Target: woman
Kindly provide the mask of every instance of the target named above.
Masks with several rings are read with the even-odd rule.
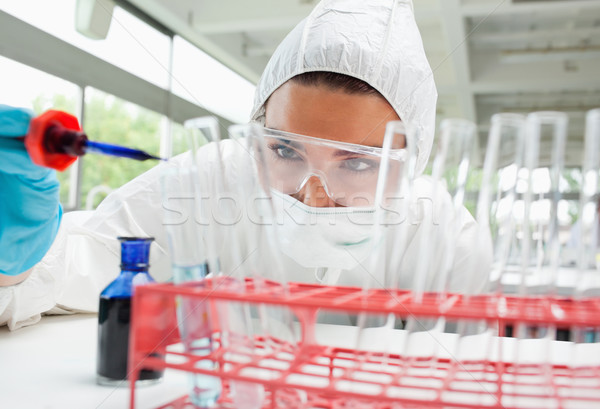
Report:
[[[421,174],[428,160],[433,140],[435,124],[436,91],[432,73],[424,53],[410,0],[324,0],[285,38],[270,60],[257,87],[252,119],[272,129],[338,143],[381,147],[386,123],[391,120],[401,120],[406,126],[419,131],[420,139],[416,142],[417,174]],[[0,290],[0,324],[6,322],[12,329],[39,320],[40,313],[52,310],[96,310],[99,291],[118,273],[119,257],[118,236],[154,236],[157,244],[152,250],[151,272],[159,281],[169,279],[170,266],[164,229],[161,223],[162,208],[159,179],[162,169],[158,166],[127,184],[112,194],[90,215],[83,212],[65,215],[57,237],[45,258],[32,269],[30,277],[23,284]],[[366,273],[358,257],[339,258],[330,248],[307,240],[297,240],[306,232],[288,219],[284,227],[290,234],[282,239],[282,250],[290,280],[317,281],[329,284],[362,285]],[[473,291],[481,290],[487,278],[484,267],[471,276],[469,269],[489,262],[489,250],[472,252],[476,224],[465,209],[451,218],[455,234],[447,235],[450,224],[436,225],[431,240],[450,248],[454,254],[453,275],[449,289],[460,290],[466,276]],[[321,160],[319,169],[307,172],[293,190],[282,191],[275,203],[288,203],[288,208],[303,214],[330,214],[321,210],[336,208],[336,212],[359,213],[351,203],[343,202],[338,194],[349,184],[335,184],[327,176],[329,163]],[[412,225],[400,285],[409,287],[417,260],[433,255],[420,252],[418,234],[424,230]],[[224,140],[222,150],[227,178],[235,181],[239,154],[243,154],[235,141]],[[436,214],[449,214],[453,210],[446,192],[441,201],[433,204],[432,223]],[[415,185],[423,197],[432,197],[431,182],[422,176]],[[203,172],[213,172],[214,158],[205,157],[201,162]],[[288,157],[290,152],[278,147],[274,152]],[[330,237],[332,232],[326,232],[317,238]],[[436,262],[430,268],[435,274]],[[432,283],[433,275],[425,281]]]

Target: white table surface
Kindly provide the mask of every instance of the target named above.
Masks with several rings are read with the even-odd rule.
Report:
[[[45,316],[38,324],[11,332],[5,327],[0,327],[0,409],[46,409],[129,408],[129,387],[116,388],[97,385],[95,379],[97,332],[97,314],[78,314],[67,316]],[[549,361],[555,364],[580,364],[600,366],[600,344],[586,344],[576,345],[566,342],[552,342],[548,344],[541,340],[520,340],[503,338],[502,347],[504,359],[515,356],[514,351],[518,348],[519,361],[523,363],[540,363]],[[482,359],[486,350],[494,352],[489,358],[497,360],[498,338],[483,334],[459,339],[456,334],[444,334],[437,332],[421,332],[410,335],[411,355],[431,354],[435,349],[441,357],[464,359]],[[188,375],[178,370],[167,369],[161,384],[136,388],[136,409],[156,408],[188,393]],[[405,331],[382,332],[375,327],[362,333],[366,341],[362,345],[373,351],[391,349],[401,352],[407,339]],[[332,345],[351,348],[356,346],[357,334],[355,327],[322,324],[317,327],[317,341]],[[494,343],[490,349],[486,348],[491,339]],[[544,351],[551,352],[550,358]]]
[[[65,316],[45,316],[38,324],[10,332],[6,326],[0,328],[0,409],[88,409],[129,408],[129,387],[110,387],[97,385],[95,376],[97,336],[97,314],[78,314]],[[167,370],[161,383],[150,386],[136,388],[136,409],[155,408],[187,393],[187,374],[174,370]]]

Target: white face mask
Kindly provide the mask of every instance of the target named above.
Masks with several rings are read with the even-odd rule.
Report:
[[[373,236],[375,216],[374,208],[342,207],[333,207],[321,208],[308,206],[288,195],[272,190],[273,203],[277,217],[278,235],[281,251],[302,266],[311,268],[322,267],[348,270],[354,268],[367,258],[373,245]]]

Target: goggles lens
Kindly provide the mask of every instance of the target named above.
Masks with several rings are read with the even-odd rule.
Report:
[[[373,206],[382,157],[382,148],[338,142],[272,130],[265,129],[264,144],[266,152],[263,156],[272,187],[283,193],[292,195],[300,192],[310,178],[317,177],[329,197],[341,206]],[[389,165],[399,167],[404,163],[405,149],[392,149]]]

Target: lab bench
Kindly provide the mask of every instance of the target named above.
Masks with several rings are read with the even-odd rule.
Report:
[[[129,404],[130,391],[126,384],[121,387],[109,387],[96,385],[97,314],[74,314],[76,315],[45,316],[35,325],[11,331],[5,326],[0,328],[0,409],[121,409],[128,408]],[[140,387],[136,407],[140,409],[155,408],[187,393],[187,375],[178,371],[167,371],[159,384]]]

